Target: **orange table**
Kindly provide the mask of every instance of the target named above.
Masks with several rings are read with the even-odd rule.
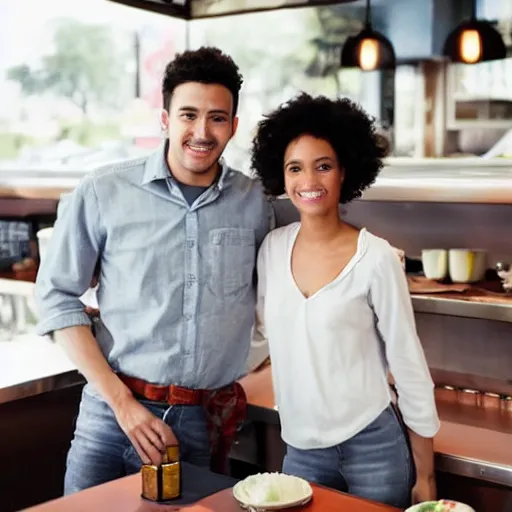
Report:
[[[162,505],[146,501],[140,497],[141,484],[140,475],[132,475],[68,496],[27,509],[30,512],[111,512],[115,511],[126,512],[167,512],[179,510],[194,512],[239,512],[243,510],[233,498],[231,489],[227,489],[207,497],[192,505],[182,506]],[[400,512],[396,508],[371,502],[357,498],[326,488],[313,485],[313,500],[304,507],[289,509],[290,511],[319,512]]]

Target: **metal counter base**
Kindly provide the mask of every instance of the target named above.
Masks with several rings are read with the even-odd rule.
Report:
[[[475,479],[508,487],[512,487],[512,467],[487,462],[458,456],[437,453],[435,457],[435,466],[437,471]]]

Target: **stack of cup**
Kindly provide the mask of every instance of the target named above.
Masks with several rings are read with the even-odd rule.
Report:
[[[480,281],[484,279],[487,266],[487,254],[485,250],[463,249],[424,249],[422,252],[422,261],[424,274],[427,278],[435,280],[444,280],[448,275],[453,283],[472,283]]]

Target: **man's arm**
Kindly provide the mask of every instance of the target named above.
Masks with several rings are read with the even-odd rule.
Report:
[[[90,329],[91,321],[80,298],[90,285],[96,264],[103,248],[105,234],[101,221],[101,214],[92,179],[85,178],[71,196],[62,216],[56,222],[50,246],[41,265],[36,282],[36,299],[41,320],[36,329],[39,335],[44,335],[53,332],[55,339],[78,369],[113,409],[120,426],[130,439],[144,463],[161,463],[161,453],[166,445],[178,444],[170,428],[141,405],[111,369]]]
[[[111,407],[120,426],[133,444],[143,463],[159,465],[162,460],[162,454],[166,446],[177,445],[178,442],[169,426],[151,413],[133,397],[132,393],[112,370],[106,360],[89,328],[85,326],[75,326],[62,329],[55,332],[55,340],[64,349],[65,353],[87,380]]]

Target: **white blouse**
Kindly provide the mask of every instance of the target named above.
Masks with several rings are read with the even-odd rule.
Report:
[[[434,437],[440,426],[434,399],[434,387],[421,344],[416,333],[415,320],[405,275],[398,256],[389,243],[364,229],[360,231],[356,253],[345,268],[335,279],[308,298],[304,297],[294,281],[291,269],[291,252],[301,224],[293,223],[269,233],[263,243],[258,256],[258,298],[256,331],[268,339],[275,396],[280,415],[283,441],[299,449],[314,449],[334,446],[350,438],[368,426],[389,404],[392,397],[387,378],[388,365],[394,378],[399,397],[398,404],[407,426],[423,437]]]

